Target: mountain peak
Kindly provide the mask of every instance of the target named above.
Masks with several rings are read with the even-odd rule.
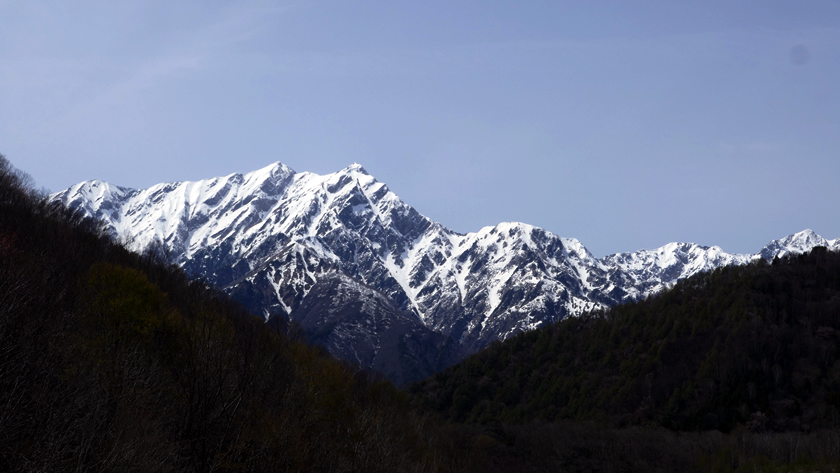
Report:
[[[369,175],[369,173],[365,170],[361,164],[354,162],[354,163],[344,169],[342,172],[352,172],[361,174],[365,175]]]
[[[772,241],[766,245],[758,255],[767,260],[772,260],[775,256],[782,257],[788,254],[800,254],[809,251],[816,246],[832,246],[827,240],[810,229],[805,230],[789,235],[781,239]]]
[[[820,241],[824,239],[822,237],[811,229],[806,229],[799,232],[792,234],[782,240],[789,241],[800,241],[804,242],[811,241]]]
[[[260,180],[283,178],[297,173],[294,170],[281,162],[277,161],[269,165],[254,171],[249,172],[244,175],[246,181],[253,179]]]

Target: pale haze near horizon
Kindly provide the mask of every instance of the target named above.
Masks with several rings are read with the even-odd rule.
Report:
[[[597,256],[688,241],[739,253],[754,253],[770,240],[810,227],[827,238],[840,238],[840,3],[836,2],[597,2],[197,2],[0,2],[0,152],[44,187],[55,192],[83,180],[100,179],[125,187],[144,188],[160,182],[194,180],[254,170],[279,160],[299,172],[332,173],[356,162],[423,214],[459,233],[506,221],[522,221],[580,241]]]

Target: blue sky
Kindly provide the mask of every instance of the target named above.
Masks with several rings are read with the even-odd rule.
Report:
[[[840,238],[840,3],[835,1],[574,2],[382,1],[166,1],[0,1],[0,152],[52,192],[93,177],[137,189],[163,181],[190,180],[250,171],[280,160],[298,171],[335,172],[356,161],[422,213],[461,233],[505,221],[522,221],[583,242],[597,256],[684,241],[720,246],[730,252],[754,252],[770,240],[810,227],[827,238]]]

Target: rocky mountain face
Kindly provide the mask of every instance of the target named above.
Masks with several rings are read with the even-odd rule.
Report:
[[[724,265],[806,251],[818,244],[840,250],[840,239],[828,241],[808,230],[772,242],[754,255],[727,254],[717,247],[704,247],[690,243],[671,243],[660,248],[595,258],[578,240],[559,237],[540,228],[520,223],[504,223],[467,234],[458,234],[423,216],[356,164],[332,174],[297,173],[279,162],[256,171],[200,181],[161,184],[142,190],[123,188],[100,181],[87,181],[55,194],[53,198],[105,221],[115,235],[137,249],[156,248],[192,275],[203,277],[264,317],[283,316],[299,322],[315,340],[337,356],[374,368],[401,382],[409,382],[432,373],[491,342],[569,315],[649,296],[690,275]]]

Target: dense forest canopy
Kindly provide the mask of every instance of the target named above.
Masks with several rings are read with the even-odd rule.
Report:
[[[670,290],[646,300],[566,320],[496,344],[413,388],[415,399],[453,421],[478,423],[577,420],[589,420],[615,426],[656,425],[675,430],[730,430],[740,425],[754,430],[797,431],[838,427],[840,420],[840,361],[837,344],[840,333],[840,254],[818,247],[808,254],[775,259],[771,264],[759,259],[749,265],[725,267],[681,281]]]

